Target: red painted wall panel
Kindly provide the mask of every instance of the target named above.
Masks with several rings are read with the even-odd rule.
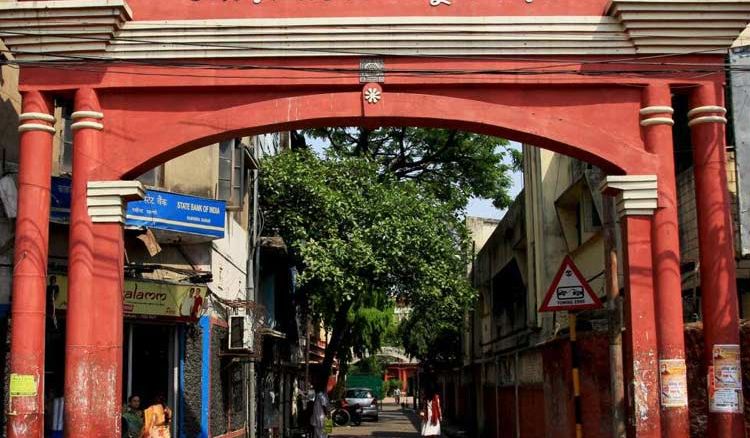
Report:
[[[526,438],[545,438],[545,433],[544,414],[545,398],[543,385],[537,386],[526,386],[519,389],[519,401],[520,415],[519,420],[521,431],[521,437]]]
[[[570,366],[571,362],[570,343],[566,340],[559,340],[549,344],[542,349],[544,380],[544,398],[545,438],[575,438],[575,422],[571,370]]]
[[[582,359],[580,373],[584,431],[589,438],[607,438],[612,437],[610,387],[609,345],[606,335],[586,335],[579,338],[578,344]]]
[[[498,438],[516,438],[516,415],[515,392],[515,388],[513,387],[498,388],[498,400],[499,400],[497,416],[499,423],[499,434]]]
[[[494,386],[486,386],[483,388],[484,406],[484,416],[485,420],[484,429],[482,435],[483,438],[498,438],[496,433],[498,424],[498,419],[496,403],[496,395]]]

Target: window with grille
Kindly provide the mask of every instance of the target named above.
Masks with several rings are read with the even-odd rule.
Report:
[[[141,175],[136,179],[146,186],[151,187],[161,187],[164,185],[163,170],[163,166],[158,166],[148,171]]]
[[[61,174],[72,174],[72,169],[73,141],[73,136],[71,126],[72,124],[71,111],[69,106],[65,106],[61,108],[62,114],[62,131],[59,155],[59,170]]]
[[[244,147],[239,139],[234,139],[221,142],[219,145],[219,162],[217,198],[227,201],[227,207],[237,209],[241,208],[243,204],[244,194]]]

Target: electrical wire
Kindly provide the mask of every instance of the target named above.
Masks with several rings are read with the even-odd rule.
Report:
[[[637,79],[647,76],[684,75],[684,80],[696,79],[704,76],[718,74],[724,72],[739,72],[744,73],[749,70],[726,69],[728,70],[716,69],[714,70],[644,70],[624,72],[581,72],[577,70],[528,73],[518,73],[511,71],[479,72],[386,72],[389,77],[419,78],[428,76],[433,79],[454,79],[460,75],[464,81],[474,80],[479,81],[484,80],[488,76],[514,76],[514,82],[523,83],[525,78],[531,83],[537,83],[533,76],[550,75],[569,75],[591,77],[619,77]],[[207,75],[182,73],[131,71],[123,71],[110,68],[98,69],[83,66],[46,64],[42,65],[36,64],[28,65],[33,67],[56,70],[141,76],[189,78],[232,79],[300,80],[305,79],[316,80],[354,78],[359,78],[359,72],[341,73],[331,76],[316,75],[312,76],[294,76],[282,75],[260,76],[256,75],[250,76],[206,74]],[[569,82],[570,78],[561,77],[559,78],[545,78],[545,82],[556,82],[565,83]],[[630,85],[640,86],[636,83],[631,84],[620,84],[624,86]],[[274,70],[271,66],[268,70]]]
[[[157,41],[146,38],[142,39],[138,38],[118,36],[114,37],[100,37],[80,35],[59,35],[7,30],[1,30],[0,35],[9,35],[45,38],[64,38],[81,41],[109,43],[113,41],[146,44],[156,44],[202,48],[239,49],[265,51],[279,51],[327,53],[339,55],[343,54],[347,55],[360,56],[369,52],[363,52],[320,48],[312,49],[304,49],[280,46],[271,47],[263,46],[251,46],[238,43],[229,44],[202,42],[172,41]],[[561,32],[554,32],[555,36],[574,36],[590,35],[590,33],[584,32],[569,33]],[[445,55],[424,55],[416,54],[409,56],[424,57],[438,57],[455,58],[455,56]],[[725,49],[710,48],[696,52],[708,53],[721,51]],[[639,35],[639,37],[659,38],[664,36],[655,34],[653,35]],[[646,58],[656,58],[673,55],[654,55]],[[374,56],[388,56],[383,53],[373,52]],[[590,41],[594,42],[612,41],[603,39]],[[177,37],[190,37],[193,35],[185,34]],[[457,55],[463,59],[467,55]],[[476,59],[486,59],[485,55]],[[322,43],[327,41],[308,41]],[[284,43],[280,40],[277,44]],[[454,34],[457,32],[449,32]],[[200,37],[205,35],[197,35]]]
[[[23,66],[51,69],[148,76],[185,77],[239,79],[248,79],[248,76],[230,76],[211,73],[206,75],[165,72],[121,71],[111,69],[110,65],[128,66],[177,67],[195,70],[221,69],[227,67],[236,70],[262,70],[271,71],[275,70],[314,73],[319,75],[306,77],[313,79],[333,79],[348,76],[359,77],[361,71],[357,68],[294,67],[275,65],[206,65],[198,66],[187,64],[161,63],[114,60],[110,62],[95,58],[72,55],[51,55],[66,59],[70,62],[56,61],[52,62],[9,60],[4,61],[0,64]],[[712,67],[708,66],[702,68],[640,69],[591,71],[583,71],[578,69],[537,71],[512,68],[508,69],[462,69],[458,70],[416,69],[386,69],[385,72],[390,76],[417,77],[428,76],[437,77],[514,75],[519,76],[552,75],[606,76],[635,77],[645,75],[686,74],[715,74],[723,72],[750,72],[750,66]],[[252,76],[259,79],[301,79],[305,77],[275,75],[263,77]],[[321,76],[322,73],[331,73],[335,76]]]
[[[249,46],[238,44],[228,44],[174,41],[170,42],[160,42],[147,39],[142,39],[122,37],[117,37],[115,40],[135,43],[186,46],[200,48],[218,48],[266,51],[284,51],[308,53],[329,53],[338,55],[367,56],[417,57],[445,59],[508,60],[506,56],[502,57],[481,55],[474,56],[462,55],[422,55],[418,54],[402,55],[392,55],[370,51],[351,51],[327,49],[308,49],[302,48]],[[599,60],[581,60],[569,65],[615,64],[632,62],[640,63],[644,60],[665,58],[679,56],[706,54],[726,51],[724,49],[708,48],[706,49],[693,51],[633,57]],[[113,38],[73,35],[55,35],[56,38],[68,38],[74,40],[101,42],[110,42]],[[2,30],[0,35],[10,34],[20,36],[43,37],[51,35],[28,32]],[[571,59],[545,59],[544,62],[561,63],[571,63]],[[525,61],[539,61],[539,59],[522,58],[510,56],[512,60]],[[34,52],[24,52],[18,51],[17,53],[44,55],[48,56],[53,54]],[[102,57],[101,60],[109,60],[113,58]],[[654,35],[651,37],[660,37],[660,35]]]
[[[697,51],[610,59],[587,59],[574,57],[541,59],[512,56],[497,57],[489,56],[470,57],[463,55],[458,56],[410,55],[387,55],[383,53],[335,51],[335,53],[362,56],[387,56],[393,58],[415,58],[466,60],[466,59],[540,62],[547,65],[541,65],[503,69],[416,69],[392,68],[385,71],[390,76],[416,77],[427,76],[438,78],[461,76],[513,75],[517,76],[541,74],[548,75],[613,76],[662,75],[666,74],[709,75],[724,72],[750,72],[750,67],[739,66],[723,63],[652,62],[652,60],[712,53],[716,53],[720,49],[706,49]],[[118,71],[111,69],[111,65],[163,67],[198,70],[272,70],[315,73],[314,79],[334,79],[348,76],[355,77],[360,75],[360,68],[328,67],[300,67],[281,65],[218,63],[151,59],[147,60],[128,60],[96,56],[38,52],[17,50],[8,53],[49,56],[56,59],[44,61],[6,60],[3,64],[17,67],[24,66],[92,72],[152,76],[209,78],[232,79],[247,79],[247,76],[208,75],[176,73]],[[578,68],[559,70],[563,67],[578,67],[597,64],[602,65],[657,66],[663,68],[592,71],[583,71]],[[180,44],[198,47],[215,47],[255,50],[252,46],[176,42],[171,44]],[[0,34],[41,37],[38,33],[11,31],[2,31]],[[111,41],[105,38],[70,35],[70,39],[94,41]],[[294,52],[325,53],[323,49],[288,49]],[[257,79],[284,79],[283,74],[263,77],[252,76]],[[129,39],[123,41],[159,44],[150,40]],[[277,48],[259,48],[259,50],[280,50]],[[287,79],[303,79],[299,76],[291,77]],[[325,72],[334,76],[322,76]],[[105,68],[97,70],[101,65]]]

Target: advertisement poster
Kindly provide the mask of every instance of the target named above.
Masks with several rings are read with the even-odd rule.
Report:
[[[671,360],[660,360],[660,371],[661,399],[662,407],[669,408],[682,408],[688,406],[687,375],[687,367],[684,359],[673,359]]]
[[[126,279],[124,283],[123,306],[124,314],[143,317],[165,317],[183,320],[196,320],[201,316],[206,304],[207,287],[202,285],[177,284],[139,280]],[[67,276],[55,274],[48,276],[48,289],[54,297],[54,305],[56,310],[63,310],[67,308]]]
[[[13,373],[10,377],[9,386],[10,397],[36,396],[38,391],[37,381],[33,375],[26,375]]]
[[[720,413],[739,413],[743,412],[742,382],[741,377],[740,348],[739,345],[715,345],[713,349],[713,358],[712,365],[709,372],[709,381],[710,411]]]

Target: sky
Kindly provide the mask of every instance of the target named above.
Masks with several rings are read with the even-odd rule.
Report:
[[[487,218],[500,219],[503,217],[507,210],[500,210],[494,207],[491,200],[476,198],[471,199],[467,208],[467,215],[471,216]],[[515,198],[523,188],[523,175],[521,172],[513,173],[513,187],[511,191],[511,196]]]
[[[507,210],[500,210],[494,207],[491,200],[477,198],[473,198],[469,203],[467,210],[467,215],[471,216],[498,219],[502,218]],[[510,195],[514,198],[518,195],[523,188],[523,172],[514,172],[512,176],[513,184]],[[512,148],[520,149],[521,145],[516,142],[511,142]]]

